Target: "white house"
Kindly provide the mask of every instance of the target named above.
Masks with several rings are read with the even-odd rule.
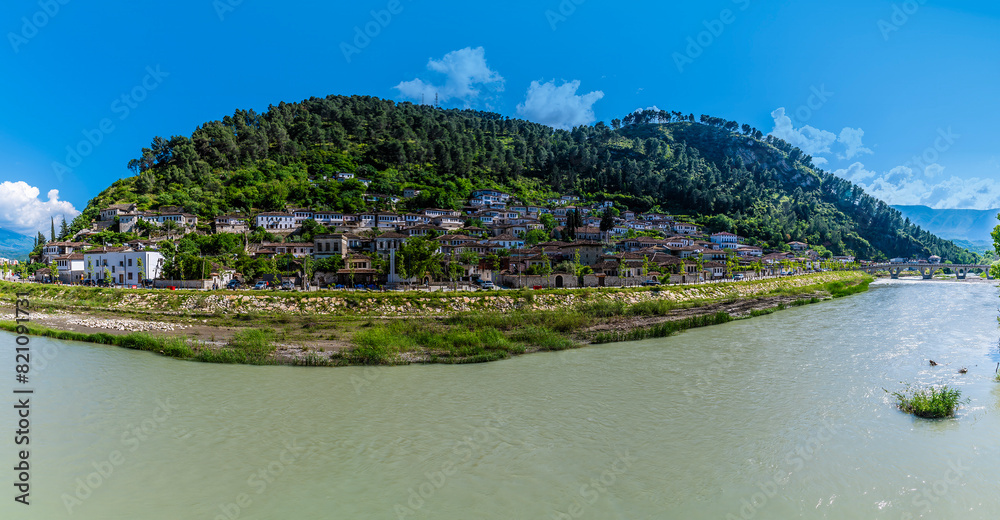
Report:
[[[697,226],[693,224],[687,223],[678,222],[673,224],[673,231],[680,234],[693,234],[697,233]]]
[[[724,249],[736,249],[739,243],[739,237],[734,234],[726,232],[720,232],[711,235],[711,242],[719,245]]]
[[[68,284],[79,284],[85,277],[85,262],[84,255],[79,253],[75,253],[57,257],[53,260],[58,267],[58,272],[59,280]]]
[[[101,248],[85,252],[83,261],[86,280],[101,280],[110,275],[109,282],[118,285],[138,285],[143,280],[157,278],[161,276],[165,260],[162,254],[156,251],[133,251],[122,248]]]
[[[255,226],[270,230],[292,230],[296,228],[295,216],[291,213],[279,212],[265,212],[257,215],[255,219]]]

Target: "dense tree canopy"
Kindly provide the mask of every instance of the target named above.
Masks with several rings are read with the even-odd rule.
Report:
[[[705,224],[713,231],[725,229],[775,248],[793,239],[823,246],[836,254],[852,253],[865,258],[938,255],[957,262],[973,259],[972,255],[910,223],[898,212],[852,183],[811,166],[812,158],[783,141],[733,121],[672,111],[637,111],[607,126],[603,122],[567,131],[487,112],[441,109],[362,96],[333,96],[271,106],[264,114],[244,110],[197,127],[191,136],[156,137],[128,166],[135,176],[117,182],[94,200],[72,226],[75,232],[96,216],[101,206],[117,202],[136,202],[142,210],[177,205],[200,216],[205,227],[216,214],[232,211],[275,211],[290,205],[349,212],[386,207],[386,202],[365,202],[365,192],[399,196],[409,186],[423,191],[395,209],[460,206],[475,187],[503,188],[529,203],[565,193],[615,202],[616,207],[644,211],[656,206]],[[337,172],[349,172],[372,183],[367,187],[359,181],[337,182]]]

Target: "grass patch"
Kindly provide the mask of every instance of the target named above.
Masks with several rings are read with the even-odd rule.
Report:
[[[570,339],[551,330],[544,327],[534,326],[530,326],[515,331],[511,336],[514,340],[531,345],[543,350],[558,351],[576,347],[576,343]]]
[[[144,333],[135,332],[125,335],[115,335],[104,333],[89,334],[70,331],[62,331],[36,325],[30,324],[25,326],[29,335],[39,336],[68,341],[75,341],[117,346],[137,350],[156,352],[171,357],[182,359],[192,359],[196,355],[189,341],[185,338],[151,336]],[[17,332],[17,325],[9,322],[0,322],[0,329],[6,330],[10,332]]]
[[[274,333],[268,330],[251,329],[237,332],[225,347],[218,349],[204,349],[198,352],[196,359],[203,362],[231,364],[270,365],[276,363],[273,355],[277,347],[272,343]]]
[[[301,366],[308,366],[312,367],[319,366],[330,366],[334,364],[331,360],[315,352],[310,352],[303,357],[295,359],[292,365]]]
[[[872,280],[867,278],[852,284],[847,284],[842,281],[828,282],[823,288],[835,298],[839,298],[848,296],[867,291]]]
[[[903,391],[891,393],[897,400],[897,406],[903,411],[924,418],[942,418],[954,415],[955,410],[960,403],[961,390],[943,386],[939,388],[930,387],[914,389],[907,385]]]
[[[626,331],[599,333],[592,338],[592,343],[599,344],[626,341],[636,341],[645,339],[666,337],[688,329],[726,323],[734,320],[733,316],[721,311],[717,313],[692,317],[680,320],[667,321],[648,328],[637,329]]]

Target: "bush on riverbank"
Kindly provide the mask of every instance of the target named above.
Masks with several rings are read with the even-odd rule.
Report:
[[[685,330],[730,322],[734,319],[729,313],[719,311],[718,313],[692,317],[680,320],[667,321],[648,328],[643,328],[626,331],[598,333],[593,336],[592,343],[599,344],[626,341],[637,341],[646,339],[666,337]]]
[[[403,354],[411,352],[422,352],[428,355],[428,361],[438,363],[471,363],[491,361],[506,358],[513,354],[524,354],[527,345],[549,350],[559,350],[576,345],[573,341],[545,327],[530,325],[515,328],[514,324],[502,319],[487,320],[484,316],[477,315],[448,323],[429,323],[416,320],[402,320],[379,324],[372,324],[356,331],[351,341],[357,346],[345,356],[351,363],[370,365],[392,365],[406,362]],[[508,332],[494,326],[504,327]]]
[[[273,343],[273,332],[266,330],[251,329],[237,332],[227,344],[227,346],[219,349],[204,349],[198,352],[196,359],[204,362],[232,364],[268,365],[277,363],[273,356],[277,348]]]
[[[913,389],[908,385],[903,391],[891,393],[897,400],[897,406],[903,411],[924,418],[942,418],[954,415],[955,410],[960,403],[961,391],[947,386],[936,388],[932,387]]]
[[[156,352],[171,357],[182,359],[189,359],[195,357],[195,353],[187,339],[151,336],[144,333],[135,332],[124,335],[115,335],[103,333],[88,334],[70,331],[62,331],[32,324],[25,324],[29,335],[47,337],[60,340],[85,342],[117,346],[137,350]],[[16,333],[18,324],[7,322],[0,322],[0,329]]]

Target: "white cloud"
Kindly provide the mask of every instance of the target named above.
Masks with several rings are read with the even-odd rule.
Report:
[[[856,129],[845,127],[841,132],[838,138],[838,142],[845,145],[846,149],[845,154],[838,154],[838,158],[850,160],[858,155],[869,154],[873,154],[872,150],[863,146],[862,141],[865,132],[859,128]]]
[[[855,162],[846,169],[839,169],[834,172],[834,174],[855,183],[859,183],[862,181],[875,177],[878,173],[865,169],[863,164],[859,162]]]
[[[826,158],[820,157],[813,157],[813,166],[816,167],[820,167],[828,163],[829,162]]]
[[[928,165],[929,166],[925,167],[924,174],[929,178],[933,178],[943,174],[945,167],[937,163]]]
[[[58,227],[64,217],[68,223],[80,213],[69,202],[59,200],[59,191],[54,189],[48,192],[46,202],[39,198],[40,192],[38,188],[21,181],[15,182],[5,181],[0,184],[0,227],[7,230],[32,236],[41,231],[48,235],[50,228],[50,218],[54,218]]]
[[[843,145],[844,151],[836,153],[836,157],[842,160],[851,160],[860,155],[873,154],[872,150],[863,145],[864,130],[857,128],[844,127],[838,135],[832,132],[806,125],[796,129],[792,120],[786,113],[784,108],[780,107],[771,113],[775,126],[770,134],[781,139],[798,148],[815,159],[817,155],[832,154],[831,146],[835,144]],[[829,162],[824,158],[819,158],[820,162],[813,162],[818,166]]]
[[[822,130],[806,125],[799,129],[795,129],[791,120],[785,113],[784,107],[777,109],[771,113],[775,124],[771,134],[799,148],[807,154],[813,156],[830,153],[830,146],[837,141],[837,134]]]
[[[438,85],[418,79],[399,83],[396,87],[402,96],[429,104],[434,102],[436,95],[442,103],[456,98],[469,106],[481,95],[480,87],[490,87],[497,92],[503,91],[504,78],[488,67],[485,57],[485,51],[483,47],[474,48],[468,47],[447,54],[440,60],[430,59],[427,65],[427,70],[445,75],[444,84]]]
[[[602,91],[595,91],[582,95],[576,95],[581,83],[578,79],[556,86],[555,81],[543,83],[533,80],[527,92],[525,102],[517,106],[518,115],[532,121],[562,129],[570,129],[576,126],[590,124],[596,119],[592,106],[605,95]]]
[[[890,204],[901,205],[923,205],[938,209],[993,209],[1000,208],[1000,183],[991,178],[972,178],[964,179],[954,176],[936,183],[929,183],[927,178],[918,175],[908,166],[899,166],[881,174],[868,170],[860,163],[854,163],[849,168],[836,170],[835,174],[859,185],[869,194]]]

